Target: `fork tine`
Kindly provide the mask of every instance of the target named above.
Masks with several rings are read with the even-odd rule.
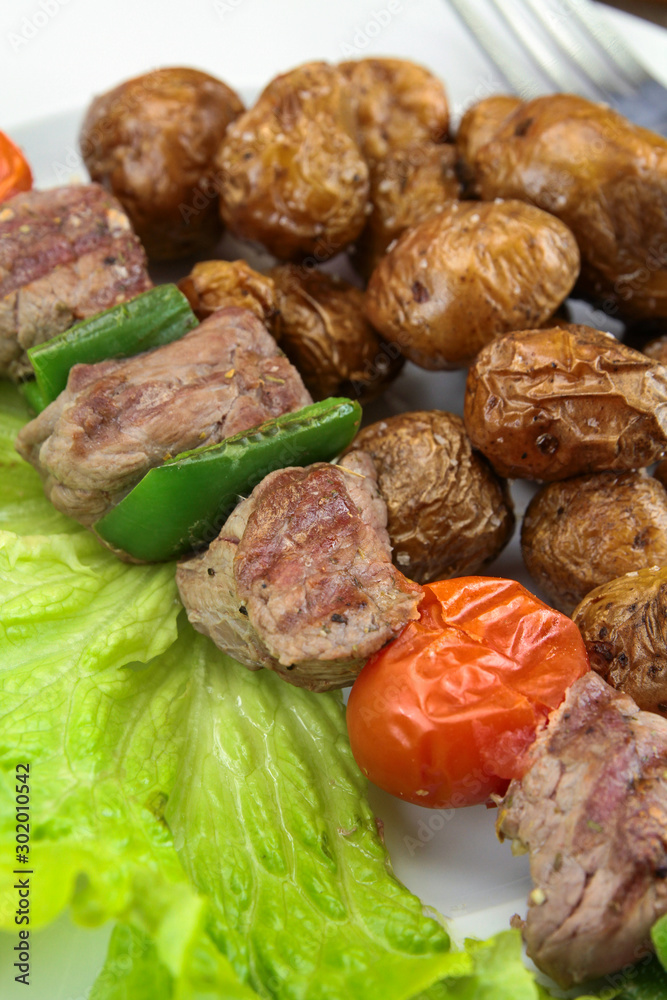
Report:
[[[601,97],[616,92],[628,95],[634,93],[641,79],[637,71],[645,78],[646,74],[631,56],[634,66],[631,72],[612,58],[607,48],[601,47],[595,36],[586,24],[582,22],[577,9],[580,5],[574,0],[552,0],[551,4],[540,0],[522,0],[535,20],[539,22],[548,37],[556,43],[567,58],[599,88]]]
[[[596,99],[601,99],[604,95],[602,91],[590,77],[573,71],[569,58],[566,63],[553,45],[549,43],[549,35],[545,44],[543,33],[535,30],[534,22],[528,19],[516,3],[512,4],[504,0],[490,0],[497,11],[523,45],[528,55],[559,90],[574,92],[580,92],[584,89]]]
[[[589,0],[559,0],[563,5],[572,11],[583,27],[607,55],[615,66],[619,68],[636,89],[649,79],[649,75],[644,67],[636,58],[619,33],[612,29],[610,25],[603,21],[598,11]]]
[[[498,43],[498,37],[495,30],[484,17],[480,16],[479,7],[473,7],[468,0],[448,0],[471,34],[500,72],[509,88],[526,99],[538,96],[544,92],[544,86],[532,77],[527,77],[525,73],[512,57]]]
[[[485,0],[449,0],[452,6],[513,89],[526,99],[554,88],[582,94],[594,100],[613,101],[614,96],[631,97],[651,78],[616,31],[607,25],[590,0]],[[527,58],[543,77],[547,88],[526,72],[517,57]]]

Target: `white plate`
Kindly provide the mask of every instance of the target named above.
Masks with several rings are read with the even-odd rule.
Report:
[[[337,0],[336,5],[295,0],[278,4],[265,0],[216,0],[187,7],[161,0],[116,0],[113,5],[90,0],[85,9],[74,0],[51,0],[47,5],[23,1],[4,5],[0,17],[0,35],[4,40],[1,72],[17,85],[0,87],[0,125],[23,146],[35,170],[38,187],[86,179],[75,142],[81,114],[66,109],[85,105],[95,93],[155,65],[192,64],[216,74],[246,93],[278,72],[312,58],[336,60],[373,54],[392,54],[420,61],[445,79],[455,111],[491,92],[504,89],[496,71],[482,55],[454,15],[441,0]],[[385,836],[396,874],[427,904],[450,918],[454,938],[487,936],[506,927],[513,912],[524,912],[529,885],[527,858],[512,858],[509,848],[496,842],[492,814],[483,807],[456,811],[433,811],[411,806],[372,788],[371,802],[385,826]],[[30,1000],[83,1000],[103,962],[110,926],[94,932],[74,928],[65,915],[55,925],[35,934]],[[383,403],[367,409],[373,419],[386,412],[435,407],[460,412],[464,373],[429,373],[408,364]],[[610,10],[608,15],[653,71],[667,80],[667,31]],[[4,1000],[26,996],[24,989],[11,981],[13,937],[0,934],[0,994]],[[522,566],[517,536],[490,572],[519,579],[534,590]],[[521,485],[514,492],[519,521],[531,489]],[[36,14],[46,8],[54,12],[44,19]]]

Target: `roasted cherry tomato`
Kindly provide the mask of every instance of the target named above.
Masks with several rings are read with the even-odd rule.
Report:
[[[8,199],[22,191],[30,190],[32,186],[32,175],[30,166],[20,150],[4,133],[0,132],[0,202]]]
[[[537,728],[562,701],[567,688],[590,668],[580,631],[569,618],[544,604],[514,580],[467,576],[426,585],[419,620],[409,624],[397,638],[371,658],[354,683],[348,703],[348,727],[353,753],[363,772],[379,787],[408,801],[437,809],[485,803],[493,793],[503,795],[511,778],[522,776],[522,755],[534,739]]]

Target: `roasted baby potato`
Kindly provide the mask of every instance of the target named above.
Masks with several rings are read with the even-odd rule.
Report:
[[[329,258],[356,239],[365,224],[368,189],[368,168],[359,148],[348,82],[341,72],[324,63],[308,63],[274,79],[261,94],[256,104],[238,119],[228,131],[216,158],[221,174],[221,212],[224,221],[237,236],[259,242],[281,260],[312,254],[317,262]]]
[[[582,254],[581,290],[602,303],[606,313],[623,317],[667,316],[667,139],[634,125],[606,105],[593,103],[572,94],[557,94],[523,103],[508,115],[486,142],[465,143],[465,132],[460,148],[467,157],[467,168],[475,177],[477,194],[486,200],[498,197],[523,199],[561,218],[575,234]]]
[[[275,286],[272,278],[254,270],[243,260],[230,261],[213,260],[197,263],[189,274],[178,283],[179,288],[187,298],[198,319],[203,320],[217,310],[231,305],[249,309],[271,330],[276,315]]]
[[[641,472],[604,472],[547,484],[532,498],[522,524],[521,542],[524,561],[532,577],[554,606],[567,614],[593,589],[630,571],[667,563],[667,491],[658,481]]]
[[[236,93],[223,82],[203,72],[186,68],[164,68],[137,77],[96,98],[88,110],[80,136],[82,154],[92,179],[102,184],[116,196],[123,205],[150,258],[157,260],[178,258],[212,246],[220,234],[218,203],[219,184],[215,164],[215,156],[229,123],[243,111],[243,105]]]
[[[667,567],[656,567],[631,572],[592,590],[577,607],[572,617],[579,628],[586,644],[592,668],[609,684],[631,696],[642,710],[655,712],[667,717]]]
[[[449,115],[447,97],[442,83],[428,70],[410,61],[390,58],[370,58],[340,63],[338,68],[350,83],[354,111],[364,157],[373,165],[395,150],[419,144],[443,142],[448,136]]]
[[[663,365],[667,365],[667,333],[650,341],[642,348],[644,354]]]
[[[565,324],[559,327],[510,333],[492,342],[481,351],[468,373],[464,404],[464,422],[474,447],[483,452],[501,476],[553,481],[591,472],[645,468],[667,454],[667,370],[644,355],[618,342],[613,336],[583,325]]]
[[[482,456],[473,451],[460,418],[450,413],[434,410],[401,414],[370,425],[358,434],[347,452],[364,451],[372,457],[378,476],[378,487],[388,509],[388,530],[393,550],[393,562],[406,576],[420,583],[475,573],[498,555],[510,538],[514,527],[513,507],[505,482],[496,477]]]
[[[353,263],[365,277],[369,277],[390,244],[407,229],[443,209],[447,202],[460,196],[460,185],[456,172],[456,151],[454,145],[426,143],[391,152],[371,170],[370,195],[372,211],[356,247]]]
[[[296,265],[283,265],[272,270],[271,277],[275,283],[277,312],[272,328],[280,346],[299,371],[312,396],[316,400],[338,395],[346,395],[366,401],[379,394],[399,371],[404,360],[396,347],[385,343],[363,316],[364,295],[360,290],[344,280],[319,271]]]
[[[408,359],[428,369],[456,368],[469,364],[481,348],[503,332],[541,325],[567,296],[577,277],[580,259],[574,236],[557,218],[517,201],[484,203],[451,201],[437,214],[406,231],[373,271],[366,293],[366,313],[371,322],[388,341],[396,342]]]
[[[456,146],[462,158],[466,164],[473,163],[478,150],[490,140],[512,112],[524,103],[519,97],[512,95],[495,94],[470,106],[462,116],[456,136]]]
[[[484,99],[470,106],[461,118],[456,138],[456,146],[460,158],[459,167],[467,191],[475,192],[474,174],[472,168],[478,150],[490,140],[500,126],[517,107],[523,103],[518,96],[497,94]]]

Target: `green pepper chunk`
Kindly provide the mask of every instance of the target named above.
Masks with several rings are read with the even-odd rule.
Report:
[[[27,353],[34,370],[41,399],[34,395],[28,401],[38,412],[54,400],[66,388],[69,371],[76,363],[94,363],[113,358],[128,357],[177,340],[198,324],[186,298],[175,285],[165,284],[149,290],[126,302],[112,307],[78,323],[47,341],[30,348]]]
[[[246,494],[270,472],[289,466],[304,466],[316,461],[328,461],[341,452],[353,439],[361,422],[361,406],[356,402],[342,398],[331,398],[280,416],[216,444],[185,452],[150,470],[132,490],[94,526],[95,532],[107,543],[141,561],[154,562],[172,559],[210,543],[218,534],[223,523],[242,495]]]

